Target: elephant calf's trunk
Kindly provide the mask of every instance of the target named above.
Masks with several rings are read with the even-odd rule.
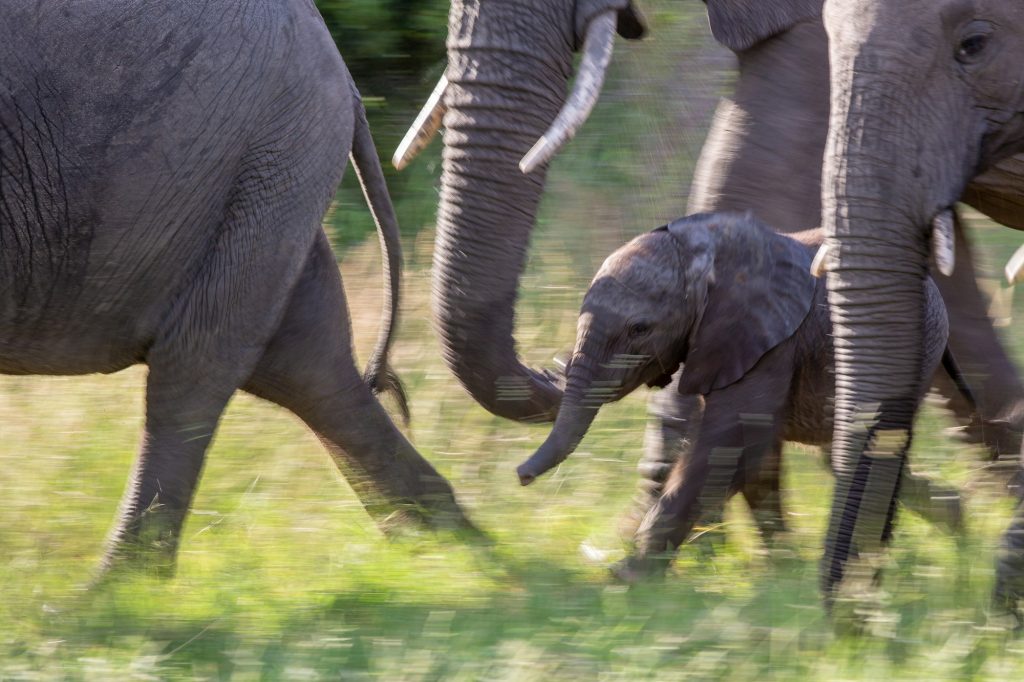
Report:
[[[595,407],[568,406],[563,404],[552,432],[537,451],[517,468],[520,484],[524,486],[531,484],[534,480],[562,462],[576,449],[599,410]]]
[[[570,449],[559,443],[553,443],[556,439],[553,433],[538,450],[526,461],[517,467],[517,472],[521,486],[529,485],[538,477],[556,466],[566,459],[572,453]]]

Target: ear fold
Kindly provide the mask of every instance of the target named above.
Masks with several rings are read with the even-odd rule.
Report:
[[[576,0],[575,21],[575,31],[577,46],[581,46],[589,23],[597,15],[612,10],[617,10],[617,33],[625,39],[638,39],[644,36],[647,29],[644,17],[632,0]]]
[[[739,381],[767,352],[793,335],[810,311],[817,281],[809,273],[811,255],[807,248],[792,239],[776,234],[749,214],[704,214],[669,225],[669,231],[693,244],[695,235],[703,233],[696,241],[710,244],[714,255],[713,276],[706,278],[706,303],[691,330],[687,355],[679,385],[680,393],[705,394]]]
[[[823,0],[706,0],[711,31],[716,40],[735,52],[746,50],[760,42],[785,31],[800,21],[821,16]]]

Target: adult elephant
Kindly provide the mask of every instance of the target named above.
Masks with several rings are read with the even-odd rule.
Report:
[[[890,534],[895,497],[911,438],[911,398],[917,389],[923,296],[933,225],[963,193],[974,174],[1024,149],[1024,6],[1005,0],[900,0],[826,0],[824,18],[830,41],[831,83],[831,118],[823,176],[823,217],[830,245],[828,282],[836,340],[837,403],[834,448],[839,474],[822,571],[822,585],[827,599],[833,598],[853,559],[877,552]],[[1024,592],[1024,506],[1018,506],[1013,523],[1002,542],[994,597],[998,606],[1013,609]],[[1005,173],[995,171],[993,184],[1024,194],[1024,183],[1008,181]],[[1009,209],[1006,218],[1021,218]]]
[[[385,527],[400,517],[470,527],[447,482],[415,451],[370,392],[392,383],[386,361],[398,299],[400,258],[397,223],[358,93],[311,0],[258,0],[242,8],[227,0],[146,5],[135,0],[25,3],[2,0],[0,30],[0,372],[12,374],[78,374],[116,371],[139,362],[147,365],[145,432],[107,555],[107,565],[133,555],[160,556],[170,563],[217,423],[230,397],[240,388],[290,409],[316,431],[371,513]],[[387,263],[384,324],[365,380],[355,368],[343,286],[321,220],[351,155],[378,223]]]

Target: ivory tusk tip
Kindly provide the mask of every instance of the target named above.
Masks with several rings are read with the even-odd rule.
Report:
[[[955,222],[953,213],[951,209],[945,209],[934,217],[932,223],[932,250],[937,269],[944,276],[948,277],[952,275],[955,269],[955,245],[954,226]]]
[[[549,148],[550,146],[546,137],[542,137],[523,157],[518,165],[522,173],[530,174],[542,164],[547,161],[550,155]]]
[[[1013,285],[1024,281],[1024,245],[1021,245],[1007,263],[1005,267],[1005,273],[1008,284]]]
[[[823,243],[819,248],[810,266],[810,274],[816,278],[820,278],[827,270],[826,258],[830,248],[827,243]]]

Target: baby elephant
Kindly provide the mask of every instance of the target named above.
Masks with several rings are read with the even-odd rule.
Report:
[[[682,364],[679,391],[703,396],[703,414],[689,450],[674,468],[664,492],[636,532],[636,555],[619,569],[623,578],[664,568],[666,553],[684,542],[701,516],[718,514],[729,495],[742,490],[767,541],[775,528],[769,518],[781,519],[777,489],[777,469],[763,464],[778,461],[784,440],[829,447],[832,435],[833,349],[825,283],[809,274],[812,258],[823,236],[819,229],[790,236],[777,234],[748,214],[703,214],[684,218],[636,238],[607,258],[591,284],[580,313],[575,349],[566,369],[567,385],[554,428],[539,450],[517,469],[523,486],[564,460],[577,447],[602,404],[622,398],[641,385],[664,387]],[[921,385],[927,387],[944,353],[948,331],[946,313],[936,286],[928,280]],[[924,477],[905,475],[901,499],[927,517],[943,508],[950,526],[959,525],[959,498],[954,491],[939,496]],[[758,514],[758,505],[774,506],[773,515]]]

